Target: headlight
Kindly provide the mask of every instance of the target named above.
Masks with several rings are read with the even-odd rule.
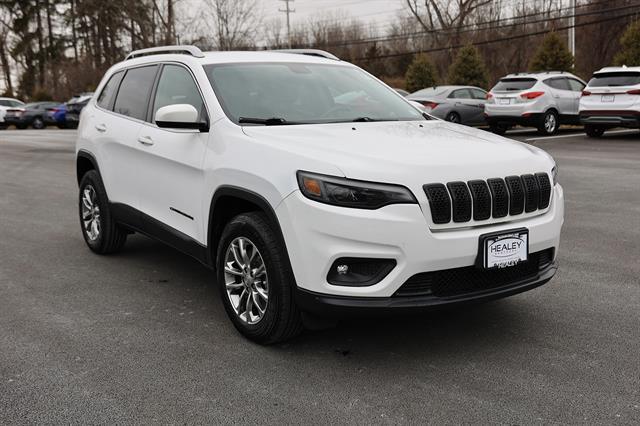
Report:
[[[555,186],[558,182],[558,167],[556,164],[552,169],[552,178],[553,186]]]
[[[390,204],[398,204],[417,203],[416,199],[408,189],[402,186],[396,185],[373,183],[299,171],[297,175],[300,190],[308,199],[328,204],[339,206],[364,209],[377,209]]]

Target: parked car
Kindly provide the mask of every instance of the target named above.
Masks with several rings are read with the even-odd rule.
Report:
[[[91,93],[79,98],[73,102],[68,103],[66,115],[65,119],[67,128],[74,129],[78,127],[81,112],[91,99],[94,93]]]
[[[586,134],[591,137],[601,137],[606,130],[615,127],[640,128],[640,67],[606,67],[595,73],[582,93],[579,110],[581,122],[585,125]]]
[[[556,133],[561,124],[580,124],[578,112],[580,96],[586,84],[583,80],[570,73],[549,71],[547,72],[511,74],[500,79],[488,94],[488,101],[485,108],[487,122],[494,133],[504,134],[508,128],[514,125],[531,126],[537,128],[540,134],[549,135]]]
[[[418,102],[425,107],[426,112],[436,117],[450,122],[468,125],[480,125],[485,124],[484,110],[486,101],[487,92],[477,87],[467,86],[437,86],[430,88],[423,89],[409,95],[407,99]]]
[[[7,110],[13,108],[20,107],[24,106],[24,102],[13,98],[0,97],[0,129],[4,129],[8,126],[5,122],[4,118]]]
[[[37,130],[46,127],[45,118],[47,109],[55,107],[58,104],[54,102],[35,102],[33,103],[28,103],[22,107],[12,108],[8,109],[5,115],[5,121],[6,125],[14,125],[19,129],[24,129],[30,126]]]
[[[76,128],[78,122],[79,112],[93,95],[93,92],[86,92],[78,95],[74,95],[67,103],[60,104],[52,108],[48,108],[46,112],[45,119],[46,124],[58,126],[60,128]],[[72,109],[74,113],[70,120],[68,114]]]
[[[557,268],[556,259],[564,213],[563,192],[553,158],[539,148],[439,120],[422,113],[369,73],[324,51],[306,50],[203,53],[193,45],[137,50],[109,69],[81,116],[76,147],[79,225],[88,248],[99,255],[120,251],[130,233],[139,232],[178,248],[215,270],[222,305],[236,328],[245,336],[262,344],[291,338],[306,326],[352,313],[406,312],[493,299],[526,291],[550,281]]]

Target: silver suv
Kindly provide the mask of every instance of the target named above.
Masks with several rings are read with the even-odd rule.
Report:
[[[580,124],[578,112],[580,98],[582,91],[586,85],[584,81],[570,73],[550,71],[548,72],[511,74],[499,80],[487,95],[488,99],[485,108],[486,119],[492,131],[499,134],[505,133],[508,128],[514,125],[530,126],[536,127],[541,134],[546,135],[554,134],[561,124]]]

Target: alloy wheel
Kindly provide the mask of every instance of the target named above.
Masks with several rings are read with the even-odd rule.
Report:
[[[94,241],[99,238],[101,230],[100,213],[100,209],[97,202],[97,193],[92,185],[86,185],[82,194],[82,220],[85,232],[90,241]]]
[[[557,120],[555,114],[551,113],[548,113],[545,117],[544,122],[544,126],[547,133],[553,133],[556,129],[557,124]]]
[[[234,239],[226,250],[224,268],[225,287],[227,296],[236,314],[240,320],[248,324],[257,324],[264,317],[268,304],[268,278],[264,261],[256,245],[245,237],[239,237]]]

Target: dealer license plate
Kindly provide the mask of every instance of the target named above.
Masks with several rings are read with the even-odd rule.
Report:
[[[481,236],[481,245],[483,252],[483,265],[485,269],[511,267],[528,260],[528,230],[524,228],[520,229],[497,234],[490,234]]]
[[[602,95],[601,98],[601,102],[614,102],[615,100],[615,95],[607,94],[609,95]]]

